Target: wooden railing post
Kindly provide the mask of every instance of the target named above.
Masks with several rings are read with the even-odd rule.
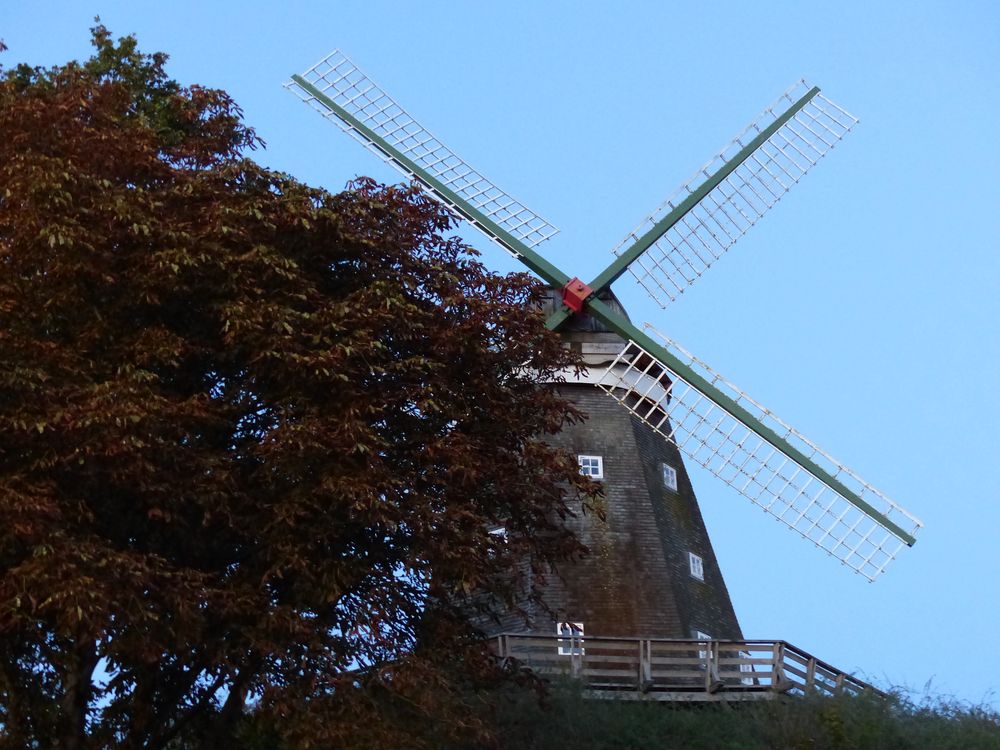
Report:
[[[637,678],[637,690],[644,693],[645,687],[645,647],[646,641],[640,639],[637,644],[638,645]]]
[[[816,661],[815,657],[810,656],[807,663],[806,682],[806,689],[809,691],[815,691],[815,679]]]
[[[785,650],[783,641],[775,641],[773,647],[772,670],[772,690],[775,692],[784,692],[788,689],[790,681],[786,678],[784,665],[785,657]]]
[[[652,640],[646,640],[644,671],[644,690],[648,690],[653,684],[652,669],[653,671],[652,658]]]
[[[720,676],[720,661],[721,657],[720,650],[721,644],[716,641],[710,641],[708,651],[708,673],[709,677],[708,692],[714,694],[725,686]]]

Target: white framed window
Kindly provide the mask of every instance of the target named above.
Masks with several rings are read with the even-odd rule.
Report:
[[[604,477],[603,470],[603,462],[601,456],[587,455],[578,455],[578,462],[581,473],[594,479],[601,479]]]
[[[666,488],[674,492],[678,492],[678,479],[676,469],[668,464],[664,463],[662,466],[663,483]]]
[[[694,630],[693,632],[695,640],[704,641],[712,641],[712,636],[699,630]],[[698,658],[702,660],[707,659],[708,654],[707,650],[698,650]]]
[[[739,665],[739,671],[747,676],[741,677],[740,682],[744,685],[753,685],[757,683],[754,677],[754,665],[750,663],[741,663]],[[752,658],[752,654],[747,651],[740,651],[739,656],[743,659],[748,659]]]
[[[556,622],[556,634],[561,637],[557,640],[558,655],[580,656],[584,655],[585,651],[583,646],[584,626],[583,622]]]
[[[704,581],[704,566],[702,557],[692,552],[689,552],[689,563],[690,575],[697,580]]]

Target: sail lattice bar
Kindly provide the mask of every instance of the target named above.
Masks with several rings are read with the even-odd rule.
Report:
[[[858,120],[817,91],[814,96],[678,220],[628,267],[631,273],[661,307],[666,307],[691,285],[770,209],[795,183],[848,133]],[[790,87],[776,102],[766,109],[742,132],[700,169],[612,251],[619,256],[665,218],[735,158],[788,109],[812,90],[804,80]]]
[[[460,198],[478,210],[499,227],[528,246],[533,247],[557,233],[556,228],[491,182],[454,153],[414,119],[345,55],[337,49],[307,71],[300,77],[338,107]],[[334,121],[344,130],[410,178],[423,182],[423,176],[378,147],[378,143],[321,101],[314,93],[294,79],[285,85],[326,118]],[[455,209],[446,196],[429,186],[435,197]]]
[[[678,448],[768,513],[870,580],[874,580],[905,545],[907,533],[911,538],[923,523],[828,454],[667,337],[655,331],[669,354],[736,404],[741,418],[726,410],[637,343],[631,341],[599,380],[599,386]],[[771,443],[761,433],[777,436]],[[759,423],[754,430],[749,424],[755,420]],[[812,464],[814,471],[802,464]]]

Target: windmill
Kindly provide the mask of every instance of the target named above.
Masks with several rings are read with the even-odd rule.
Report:
[[[648,325],[642,330],[632,323],[609,286],[628,271],[662,308],[677,299],[857,123],[856,119],[802,80],[793,85],[614,249],[615,260],[589,284],[562,271],[535,249],[558,230],[476,171],[426,130],[339,50],[286,84],[300,98],[410,178],[541,277],[552,289],[547,327],[558,330],[583,355],[588,370],[556,386],[591,415],[586,424],[565,430],[557,440],[577,455],[582,471],[604,482],[608,505],[606,525],[582,518],[572,522],[593,552],[587,561],[552,583],[547,593],[555,618],[535,626],[575,637],[582,633],[677,638],[741,638],[739,627],[680,454],[697,463],[793,531],[872,582],[903,549],[914,544],[920,521],[668,337]]]

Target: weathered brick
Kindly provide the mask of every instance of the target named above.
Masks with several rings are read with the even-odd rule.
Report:
[[[678,447],[664,439],[595,386],[583,383],[559,384],[559,391],[579,405],[589,418],[585,422],[566,428],[551,441],[577,455],[600,455],[603,460],[606,517],[603,521],[592,514],[581,514],[566,521],[590,549],[590,554],[579,562],[563,564],[548,580],[543,590],[552,614],[533,611],[528,621],[509,615],[487,630],[553,632],[557,621],[583,622],[587,636],[691,638],[696,630],[718,638],[740,639],[742,635]],[[577,316],[563,334],[573,347],[601,351],[620,339],[591,318]],[[678,492],[667,490],[661,477],[664,461],[677,470]],[[690,574],[688,552],[701,556],[704,566],[704,582]],[[590,359],[599,368],[600,354]]]

